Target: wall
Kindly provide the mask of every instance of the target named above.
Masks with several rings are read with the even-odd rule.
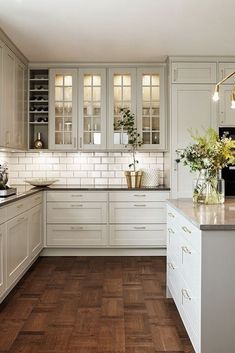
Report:
[[[75,152],[74,153],[64,152],[59,153],[57,152],[25,152],[16,153],[14,152],[5,157],[9,164],[9,180],[11,184],[24,185],[25,178],[40,177],[49,177],[58,178],[57,184],[90,185],[118,185],[126,183],[123,171],[128,169],[128,165],[130,161],[130,154],[118,152],[114,153],[108,152],[101,153],[93,152],[89,153]],[[161,184],[163,184],[163,174],[164,164],[163,153],[139,153],[137,157],[139,161],[139,168],[156,168],[160,170],[160,176]]]

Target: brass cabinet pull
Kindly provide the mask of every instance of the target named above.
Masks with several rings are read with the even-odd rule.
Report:
[[[83,197],[83,195],[81,194],[73,194],[70,196],[75,197]]]
[[[135,207],[146,207],[146,204],[134,204]]]
[[[185,226],[183,226],[181,227],[184,232],[190,234],[191,234],[191,231]]]
[[[143,230],[147,228],[144,226],[138,226],[140,227],[136,226],[133,228],[137,230]]]
[[[169,217],[174,218],[175,218],[174,213],[173,215],[170,211],[168,214]]]
[[[17,221],[18,223],[25,220],[25,218],[23,216],[21,219],[20,217]]]
[[[187,290],[184,288],[181,289],[182,297],[183,297],[188,300],[191,300],[192,299],[189,294]]]
[[[168,228],[168,232],[171,234],[175,234],[175,233],[172,228]]]
[[[17,209],[19,209],[23,207],[23,204],[21,204],[17,206]]]
[[[188,246],[183,246],[181,247],[183,252],[187,254],[192,254],[192,252],[186,247]]]
[[[174,270],[175,269],[174,265],[170,262],[168,262],[168,266],[169,268]]]
[[[76,137],[74,137],[74,148],[76,148]]]
[[[72,208],[77,207],[83,207],[83,204],[71,204],[71,207],[74,207]]]
[[[144,194],[136,194],[133,196],[138,197],[146,197],[146,195]]]
[[[85,228],[81,226],[71,226],[71,228],[69,229],[74,230],[82,230]]]

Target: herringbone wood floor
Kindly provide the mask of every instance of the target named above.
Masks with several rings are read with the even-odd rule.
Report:
[[[190,353],[194,352],[173,301],[165,298],[165,280],[166,274],[164,257],[48,257],[39,259],[0,306],[0,353],[149,353],[160,353],[167,352]]]

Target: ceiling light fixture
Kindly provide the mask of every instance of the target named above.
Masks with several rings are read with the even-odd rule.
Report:
[[[222,84],[235,74],[235,71],[228,75],[223,79],[216,84],[214,92],[213,97],[212,97],[215,102],[219,100],[219,88],[221,84]],[[231,108],[234,109],[235,109],[235,82],[234,84],[231,93]]]

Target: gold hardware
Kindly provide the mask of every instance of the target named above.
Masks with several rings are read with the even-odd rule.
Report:
[[[21,204],[17,206],[17,209],[19,209],[23,207],[23,204]]]
[[[146,207],[146,204],[134,204],[135,207]]]
[[[74,137],[74,148],[76,148],[76,137]]]
[[[187,290],[183,288],[181,290],[182,295],[185,299],[190,300],[192,299],[189,294]]]
[[[73,194],[72,197],[83,197],[83,195],[77,194]]]
[[[71,204],[71,207],[83,207],[83,204]]]
[[[80,148],[82,148],[82,137],[80,137]]]
[[[191,234],[191,231],[185,226],[183,226],[181,227],[183,231],[189,234]]]
[[[141,226],[139,227],[135,226],[134,229],[139,230],[143,230],[147,228],[145,226]]]
[[[169,217],[174,218],[175,218],[174,214],[173,214],[169,212],[168,215]]]
[[[18,223],[25,220],[25,218],[23,216],[21,219],[20,217],[17,221]]]
[[[168,266],[169,268],[174,270],[175,269],[174,265],[170,262],[168,262]]]
[[[175,234],[175,232],[171,229],[173,228],[168,228],[168,232],[171,234]]]
[[[192,254],[190,250],[185,246],[183,246],[181,247],[183,252],[187,254]]]
[[[136,194],[133,196],[138,197],[146,197],[146,195],[144,194]]]
[[[81,225],[80,227],[78,226],[71,226],[71,228],[69,229],[74,230],[83,230],[84,229]]]

